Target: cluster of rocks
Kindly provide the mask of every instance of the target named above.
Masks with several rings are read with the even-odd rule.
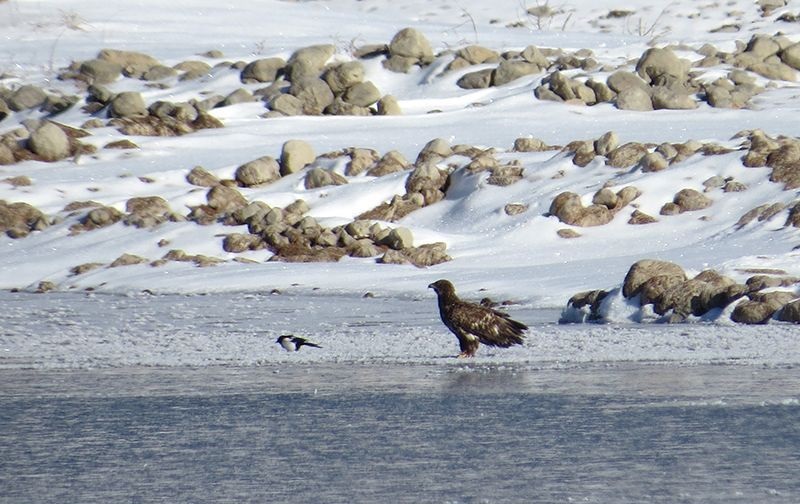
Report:
[[[90,153],[95,150],[93,146],[81,143],[78,139],[90,135],[86,131],[50,121],[31,119],[23,122],[22,126],[12,130],[0,136],[0,165],[8,165],[27,160],[33,160],[47,162],[52,162],[86,153]]]
[[[652,311],[664,322],[682,322],[691,316],[697,317],[720,312],[735,303],[729,317],[735,322],[747,324],[763,324],[773,320],[800,323],[800,296],[797,292],[800,278],[792,277],[781,271],[771,271],[767,274],[760,272],[751,276],[742,284],[713,270],[705,270],[690,279],[680,266],[672,262],[644,259],[633,264],[626,275],[622,287],[622,295],[628,300],[637,301],[641,307],[652,305]],[[589,320],[601,320],[603,316],[600,309],[602,302],[611,292],[604,290],[594,290],[576,294],[568,301],[568,307],[587,312]]]
[[[772,138],[759,130],[743,132],[738,136],[744,136],[748,139],[745,145],[747,152],[742,158],[743,164],[748,167],[771,167],[770,181],[783,184],[785,190],[792,190],[800,188],[800,139],[789,137]]]
[[[37,110],[52,115],[57,114],[69,108],[79,101],[79,97],[75,95],[65,95],[58,93],[45,90],[34,85],[26,84],[12,90],[4,87],[0,87],[0,122],[14,112],[19,112],[31,110]]]
[[[315,45],[296,50],[287,61],[277,58],[263,58],[249,63],[242,71],[240,77],[243,83],[271,83],[266,87],[255,91],[254,95],[261,98],[270,110],[265,117],[307,115],[395,115],[400,114],[400,108],[395,98],[390,95],[383,96],[378,88],[370,81],[365,80],[365,68],[359,60],[329,63],[335,52],[334,45]]]

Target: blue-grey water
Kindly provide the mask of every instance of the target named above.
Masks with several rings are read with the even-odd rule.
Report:
[[[477,366],[343,365],[148,369],[144,368],[64,371],[0,370],[0,503],[10,503],[392,502],[693,503],[800,503],[800,370],[791,367],[622,365],[543,370]]]

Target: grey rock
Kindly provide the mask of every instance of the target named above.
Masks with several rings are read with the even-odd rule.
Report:
[[[415,29],[411,28],[404,28],[395,34],[389,45],[389,51],[392,56],[399,56],[408,58],[412,58],[423,64],[430,64],[433,60],[433,52],[429,42],[422,33]]]
[[[482,89],[490,87],[492,82],[492,78],[494,71],[493,69],[484,69],[464,74],[461,78],[459,78],[456,84],[463,89]]]
[[[623,296],[626,298],[631,298],[639,294],[642,286],[646,281],[655,276],[662,275],[678,277],[683,281],[687,279],[684,270],[677,264],[665,261],[647,259],[643,259],[633,264],[627,273],[623,282]]]
[[[235,179],[240,186],[249,187],[267,184],[279,179],[281,176],[279,164],[275,159],[269,156],[263,156],[238,167],[235,172]]]
[[[117,80],[122,75],[122,66],[117,63],[102,59],[92,59],[81,63],[79,70],[80,74],[86,77],[90,83],[97,84],[108,84]]]
[[[316,157],[312,146],[306,142],[301,140],[289,140],[283,144],[280,159],[280,174],[284,176],[301,170],[314,161]]]
[[[124,118],[139,118],[148,116],[148,110],[141,93],[129,91],[118,94],[111,100],[109,114],[111,117]]]
[[[264,58],[255,60],[246,65],[240,74],[240,79],[242,83],[255,83],[272,82],[276,81],[286,65],[286,62],[281,58],[274,57],[272,58]]]
[[[368,107],[376,102],[381,98],[381,94],[377,87],[370,81],[356,83],[349,88],[348,88],[344,94],[344,100],[348,103],[362,107]]]
[[[61,128],[50,122],[45,122],[43,125],[32,132],[28,140],[28,148],[33,152],[46,161],[55,161],[66,158],[70,155],[70,142],[68,136]]]
[[[299,99],[303,104],[303,113],[310,115],[321,115],[324,109],[333,103],[334,97],[330,87],[322,79],[316,78],[303,78],[292,82],[289,93]]]
[[[649,94],[640,88],[636,87],[630,87],[619,92],[618,93],[616,99],[616,107],[622,110],[645,111],[649,111],[653,110],[653,105]]]
[[[359,83],[363,82],[365,72],[363,64],[358,61],[351,61],[338,64],[330,68],[325,72],[323,77],[326,82],[334,93],[342,93],[351,87]]]
[[[47,94],[43,90],[36,86],[32,85],[23,85],[7,97],[5,101],[10,109],[14,111],[21,111],[36,108],[42,106],[45,102],[47,98]]]

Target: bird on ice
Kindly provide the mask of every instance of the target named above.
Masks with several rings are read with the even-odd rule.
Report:
[[[286,351],[293,352],[299,351],[301,346],[305,346],[318,348],[322,348],[321,346],[315,343],[309,341],[304,338],[292,335],[283,335],[277,338],[276,342],[282,346]]]
[[[458,358],[473,357],[477,351],[480,343],[490,346],[502,347],[504,348],[523,343],[524,332],[529,328],[524,324],[509,318],[508,314],[493,309],[489,307],[461,300],[456,294],[453,284],[449,280],[441,279],[427,286],[435,291],[438,297],[438,304],[441,318],[446,327],[458,337],[461,352]]]

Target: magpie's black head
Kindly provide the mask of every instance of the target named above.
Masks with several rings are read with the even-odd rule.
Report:
[[[280,343],[285,340],[294,337],[291,335],[282,335],[278,337],[276,341],[278,343]]]

